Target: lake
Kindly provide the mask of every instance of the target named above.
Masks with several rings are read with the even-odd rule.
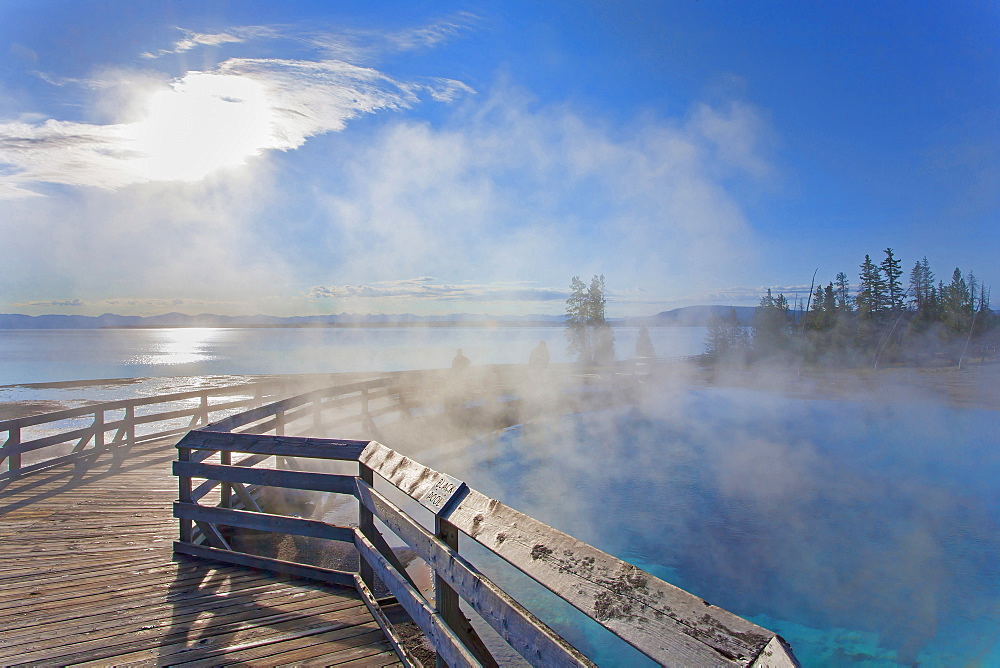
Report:
[[[371,328],[191,328],[71,330],[0,330],[0,385],[95,379],[156,377],[356,372],[378,372],[447,367],[459,347],[474,364],[526,363],[531,349],[541,340],[546,341],[553,362],[569,361],[563,327],[375,327]],[[706,328],[650,328],[656,354],[662,358],[702,354]],[[638,328],[614,328],[618,358],[634,358]]]

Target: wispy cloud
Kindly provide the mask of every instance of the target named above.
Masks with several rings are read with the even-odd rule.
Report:
[[[81,307],[87,303],[80,299],[65,299],[63,300],[36,300],[14,303],[13,306],[18,307],[45,307],[60,308]]]
[[[201,33],[177,27],[183,36],[167,48],[141,53],[145,59],[156,59],[167,55],[184,53],[199,47],[219,47],[229,44],[241,44],[253,41],[274,40],[284,40],[317,50],[328,58],[342,59],[354,62],[375,60],[386,54],[399,53],[435,47],[454,38],[474,25],[478,18],[469,12],[459,12],[426,25],[398,30],[370,30],[356,29],[333,31],[325,31],[291,25],[271,26],[237,26],[213,33]]]
[[[167,309],[185,307],[227,307],[239,305],[243,302],[235,302],[181,298],[147,298],[113,297],[93,300],[86,300],[78,298],[66,299],[36,300],[12,303],[14,307],[31,308],[45,307],[52,308],[69,308],[90,307],[99,308],[128,307],[130,311],[139,308],[159,313]]]
[[[187,52],[199,46],[219,46],[225,44],[234,44],[243,43],[255,39],[280,37],[281,33],[278,29],[270,26],[238,26],[216,33],[199,33],[181,28],[177,29],[183,33],[183,37],[173,44],[171,48],[163,49],[153,52],[145,52],[141,54],[143,58],[154,59],[166,55]]]
[[[22,198],[37,194],[40,186],[47,183],[115,189],[134,184],[162,181],[198,181],[219,170],[241,165],[267,151],[298,149],[312,136],[342,130],[349,121],[365,114],[411,108],[425,96],[446,103],[473,91],[463,83],[445,78],[429,78],[419,81],[402,81],[372,68],[330,59],[231,58],[206,71],[191,71],[174,81],[151,85],[148,78],[130,94],[134,98],[119,106],[143,109],[138,120],[103,125],[54,120],[0,123],[0,165],[8,166],[0,174],[0,199]],[[197,44],[224,43],[271,35],[269,27],[253,26],[215,34],[189,33],[175,48],[188,49]],[[121,82],[109,72],[106,80],[89,80],[90,89]]]
[[[367,284],[334,286],[328,285],[312,286],[307,293],[308,298],[319,300],[358,300],[426,301],[443,302],[489,302],[498,301],[537,302],[560,301],[568,297],[567,291],[554,288],[537,287],[526,282],[503,282],[483,284],[462,283],[458,284],[436,283],[430,276],[421,278],[378,282]]]
[[[338,32],[318,32],[286,33],[287,37],[303,42],[322,51],[330,57],[365,62],[375,61],[388,54],[401,53],[438,46],[470,29],[479,18],[469,12],[460,12],[424,26],[395,31],[349,30]]]
[[[783,294],[787,297],[807,297],[810,293],[810,285],[765,285],[755,287],[741,286],[731,287],[692,294],[685,296],[680,300],[689,303],[708,304],[731,303],[736,304],[757,303],[766,293],[770,289],[773,295]]]

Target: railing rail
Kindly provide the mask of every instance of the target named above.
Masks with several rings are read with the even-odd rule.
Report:
[[[254,409],[270,399],[287,396],[292,383],[275,380],[97,403],[82,407],[0,421],[0,481],[33,471],[88,458],[138,443],[183,434],[196,427],[207,425],[211,419],[222,420],[238,410],[244,423],[253,422]],[[392,384],[392,380],[384,379],[354,383],[302,395],[298,405],[311,403],[314,394],[325,398],[338,397],[338,407],[367,401]],[[293,404],[276,411],[272,406],[262,412],[273,420],[272,427],[285,420],[284,410],[293,409]],[[24,455],[30,455],[32,461],[26,464]],[[298,416],[293,414],[287,419],[294,420]]]
[[[667,665],[798,666],[788,647],[778,636],[481,493],[458,480],[408,458],[377,441],[286,436],[278,433],[290,420],[323,423],[322,413],[342,397],[338,391],[371,392],[388,387],[363,383],[291,397],[193,430],[180,440],[174,470],[180,484],[174,512],[180,523],[180,538],[174,545],[175,552],[271,570],[357,589],[404,659],[409,655],[375,600],[376,578],[384,584],[434,646],[440,660],[452,666],[497,664],[459,605],[461,600],[532,665],[581,666],[593,663],[472,565],[459,549],[460,533],[492,552],[655,661]],[[361,559],[358,573],[244,553],[232,544],[233,528],[326,539],[352,545]],[[359,526],[337,526],[320,520],[306,519],[259,507],[260,491],[269,488],[304,490],[354,496],[359,504]],[[425,561],[434,573],[434,597],[422,595],[377,526],[376,519]],[[376,479],[431,511],[435,520],[431,531],[377,489]],[[357,462],[356,472],[345,475],[304,470],[301,461]],[[374,426],[367,400],[357,418],[363,432]],[[209,495],[215,488],[235,490],[229,497]],[[401,394],[396,407],[405,415]],[[234,453],[244,458],[231,464]]]

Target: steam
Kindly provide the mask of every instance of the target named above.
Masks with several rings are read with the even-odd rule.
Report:
[[[996,641],[996,557],[1000,552],[995,479],[1000,472],[992,411],[949,405],[911,369],[851,383],[849,374],[803,376],[759,370],[718,379],[733,387],[705,386],[705,373],[696,368],[674,365],[661,369],[656,383],[645,380],[623,391],[618,409],[586,410],[562,419],[567,394],[579,391],[583,376],[504,379],[506,391],[523,399],[526,424],[490,437],[461,433],[453,420],[442,420],[439,430],[387,436],[385,443],[567,532],[622,557],[714,603],[789,635],[802,661],[828,663],[851,652],[856,660],[926,662],[976,656]],[[969,646],[965,619],[977,620],[980,638]],[[987,388],[996,376],[986,368],[977,381]]]

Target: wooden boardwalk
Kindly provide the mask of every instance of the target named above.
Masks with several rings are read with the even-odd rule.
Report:
[[[115,457],[107,453],[88,464],[68,464],[0,483],[0,665],[151,665],[300,664],[378,666],[402,665],[357,591],[275,576],[261,571],[174,556],[171,550],[178,523],[172,516],[172,503],[177,497],[176,481],[169,468],[176,455],[172,439],[117,449]]]

